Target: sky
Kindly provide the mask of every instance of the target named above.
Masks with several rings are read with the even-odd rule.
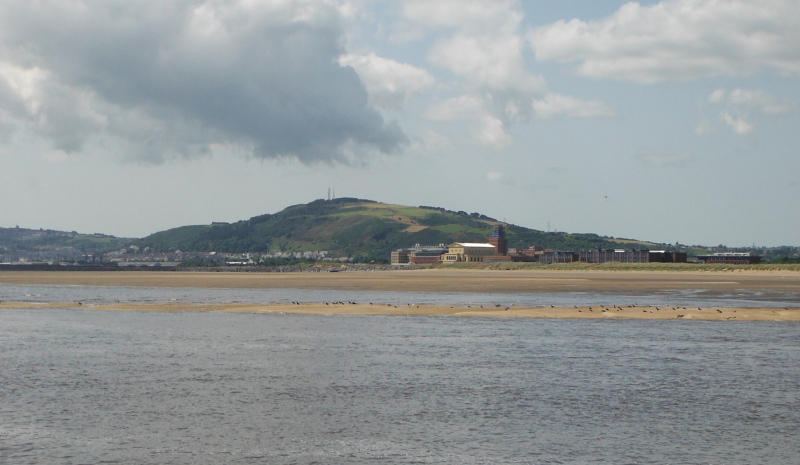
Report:
[[[139,237],[178,226],[244,219],[334,195],[405,205],[428,205],[484,214],[506,222],[540,230],[588,233],[658,242],[742,247],[800,245],[800,7],[798,0],[530,1],[495,0],[3,0],[0,4],[0,227],[40,228]]]

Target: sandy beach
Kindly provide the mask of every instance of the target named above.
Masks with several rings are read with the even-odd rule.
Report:
[[[638,271],[587,271],[424,269],[422,270],[332,272],[262,273],[234,272],[149,272],[145,271],[93,272],[0,272],[0,283],[17,284],[45,284],[68,285],[221,288],[284,288],[374,291],[464,292],[493,293],[603,291],[628,292],[654,292],[662,290],[685,290],[700,289],[721,293],[738,290],[800,293],[800,272],[786,271],[676,272]]]
[[[665,290],[700,290],[720,294],[741,290],[763,292],[800,294],[800,273],[753,271],[707,272],[567,271],[532,270],[501,271],[497,270],[432,270],[320,273],[151,272],[0,272],[0,284],[52,284],[61,285],[225,288],[281,288],[392,291],[514,293],[611,291],[623,293],[647,293]],[[432,316],[451,316],[474,317],[664,319],[737,321],[746,320],[775,321],[800,321],[800,308],[790,307],[775,308],[679,307],[664,306],[592,305],[576,307],[518,307],[415,305],[372,305],[368,303],[346,303],[318,302],[295,304],[232,304],[202,305],[179,303],[148,305],[143,304],[91,305],[75,302],[48,303],[0,302],[0,308],[80,307],[97,310],[180,311],[207,311],[267,313]]]

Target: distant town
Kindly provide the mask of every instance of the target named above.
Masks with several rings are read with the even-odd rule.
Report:
[[[166,253],[153,251],[148,247],[126,245],[117,249],[101,252],[71,247],[48,247],[34,251],[16,251],[0,247],[0,268],[35,265],[53,267],[113,267],[120,268],[139,267],[171,269],[178,267],[207,266],[250,267],[303,262],[326,262],[344,264],[355,262],[354,258],[347,256],[331,256],[327,250],[303,251],[278,251],[270,253],[258,253],[190,252],[177,249]],[[523,248],[509,248],[504,226],[498,223],[486,243],[458,242],[450,244],[426,245],[417,244],[409,248],[400,248],[390,253],[389,264],[393,266],[475,263],[526,262],[548,264],[581,262],[586,263],[687,263],[689,258],[685,252],[641,249],[598,249],[579,251],[568,251],[547,249],[534,245]],[[695,262],[737,265],[761,263],[761,257],[748,252],[717,252],[707,255],[693,256]],[[96,235],[101,238],[108,236]]]
[[[184,264],[195,263],[205,265],[236,266],[255,266],[271,260],[291,260],[347,263],[353,261],[352,257],[330,257],[328,251],[323,250],[317,251],[261,253],[184,252],[178,249],[167,253],[153,252],[147,247],[143,248],[131,245],[120,249],[101,253],[88,252],[76,254],[66,250],[62,251],[64,255],[57,253],[53,255],[49,253],[40,251],[32,254],[14,254],[19,256],[13,261],[0,262],[3,265],[23,265],[100,266],[137,267],[174,267]]]
[[[487,243],[456,242],[447,246],[443,244],[435,245],[422,245],[418,244],[411,248],[396,249],[391,255],[391,265],[406,265],[472,263],[529,262],[545,264],[582,262],[587,263],[605,263],[609,262],[630,263],[686,263],[688,258],[686,253],[661,250],[633,249],[597,249],[577,252],[546,249],[533,245],[526,248],[508,248],[504,225],[497,225]],[[727,252],[695,257],[703,263],[740,264],[759,264],[762,258],[747,252],[741,253]]]

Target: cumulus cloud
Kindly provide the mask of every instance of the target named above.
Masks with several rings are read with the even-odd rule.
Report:
[[[534,100],[533,106],[536,116],[540,118],[548,118],[558,116],[568,116],[584,118],[595,117],[603,117],[614,116],[614,111],[604,103],[596,101],[584,101],[574,97],[552,93],[547,95],[543,98]]]
[[[427,116],[432,119],[441,121],[456,120],[466,120],[473,119],[475,114],[480,114],[483,110],[483,101],[479,96],[473,95],[462,95],[430,106],[427,112]]]
[[[753,132],[754,128],[753,125],[746,121],[743,117],[739,116],[735,116],[730,113],[726,111],[721,114],[722,120],[729,126],[738,134],[743,136]]]
[[[333,1],[227,0],[120,0],[109,2],[88,0],[50,1],[5,0],[0,5],[0,105],[4,117],[50,140],[55,151],[78,153],[92,141],[124,151],[130,159],[160,161],[171,156],[192,156],[208,152],[212,144],[233,145],[257,157],[295,157],[305,163],[343,159],[354,153],[398,151],[407,140],[398,125],[386,122],[369,103],[366,88],[353,68],[338,63],[344,53],[339,9]]]
[[[511,143],[511,131],[515,125],[529,121],[532,117],[547,118],[556,116],[575,117],[599,117],[613,115],[613,110],[601,102],[587,101],[550,92],[543,78],[527,70],[525,53],[529,52],[521,26],[524,16],[520,2],[516,0],[410,0],[403,3],[401,20],[395,24],[395,33],[403,37],[402,41],[429,39],[430,47],[426,57],[432,68],[444,72],[437,79],[442,98],[428,106],[427,117],[439,121],[465,121],[471,124],[473,140],[487,147],[502,148]]]
[[[414,151],[412,152],[433,156],[437,156],[443,152],[450,150],[454,147],[453,143],[447,136],[428,130],[417,136],[411,143],[410,149]]]
[[[482,126],[477,135],[477,140],[484,145],[498,149],[507,146],[511,140],[510,136],[506,131],[503,124],[503,121],[491,115],[486,115],[481,122]]]
[[[724,104],[759,112],[766,115],[777,115],[789,113],[794,109],[794,104],[788,101],[782,100],[762,90],[735,89],[735,90],[728,92],[723,89],[717,89],[709,96],[708,102],[718,104]]]
[[[709,95],[707,101],[712,104],[725,106],[725,110],[720,113],[720,119],[739,135],[744,136],[755,131],[755,125],[751,121],[753,114],[768,116],[776,116],[792,112],[796,106],[793,102],[782,100],[771,94],[759,89],[736,89],[730,92],[723,89],[717,89]]]
[[[578,63],[578,72],[584,76],[647,83],[690,80],[718,76],[745,76],[764,71],[772,71],[789,76],[800,75],[800,25],[800,8],[795,0],[667,0],[651,6],[643,6],[635,2],[626,3],[615,14],[600,20],[587,22],[576,19],[558,22],[533,30],[528,36],[538,59]]]
[[[518,1],[467,0],[414,0],[404,3],[403,12],[406,31],[410,22],[422,29],[428,28],[435,36],[427,58],[432,65],[448,71],[458,78],[460,85],[459,94],[432,106],[428,113],[433,118],[442,120],[453,119],[473,121],[476,127],[476,141],[488,146],[501,147],[507,144],[510,138],[508,131],[512,125],[530,118],[532,111],[531,103],[533,98],[542,96],[547,92],[543,79],[527,71],[524,65],[523,54],[525,43],[519,27],[523,17]]]
[[[371,103],[378,108],[389,111],[400,111],[409,99],[435,83],[433,76],[425,70],[414,66],[378,56],[373,53],[366,55],[344,55],[339,59],[340,65],[353,67],[357,72],[367,87]]]

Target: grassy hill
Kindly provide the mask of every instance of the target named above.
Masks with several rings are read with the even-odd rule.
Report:
[[[358,257],[364,260],[387,260],[392,250],[419,244],[427,245],[448,244],[455,242],[486,242],[498,221],[488,216],[476,213],[456,212],[434,207],[413,207],[380,203],[374,201],[350,198],[331,200],[317,200],[307,204],[295,205],[275,214],[265,214],[234,223],[216,223],[209,225],[186,226],[156,233],[137,241],[136,245],[150,248],[158,253],[177,250],[203,252],[217,251],[229,253],[328,250],[332,256]],[[592,234],[549,233],[507,224],[508,247],[526,247],[532,245],[574,251],[595,248],[653,248],[654,244],[628,240],[622,242]],[[668,248],[663,243],[657,248]]]
[[[69,260],[80,260],[88,254],[94,255],[120,248],[132,240],[127,238],[122,238],[101,234],[86,234],[54,230],[18,228],[0,228],[0,262],[15,260],[22,256],[30,260],[51,260],[58,257]]]

